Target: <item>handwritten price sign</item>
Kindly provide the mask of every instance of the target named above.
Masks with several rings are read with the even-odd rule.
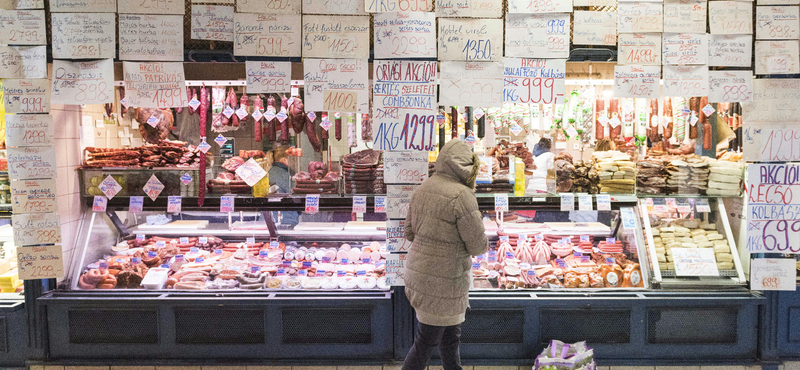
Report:
[[[413,193],[419,185],[387,185],[387,217],[390,219],[405,219],[410,206],[411,200]]]
[[[694,66],[679,66],[665,65],[663,69],[664,73],[664,96],[708,96],[709,84],[708,69],[706,65]]]
[[[302,16],[303,24],[302,57],[337,58],[368,58],[370,53],[370,24],[368,16],[354,16]]]
[[[23,247],[17,248],[18,271],[19,278],[23,280],[62,278],[64,277],[62,246],[58,245],[45,246]]]
[[[755,54],[756,74],[793,74],[800,73],[800,67],[798,64],[798,57],[800,50],[797,40],[788,40],[784,41],[756,41],[755,46]]]
[[[672,248],[673,255],[676,273],[677,276],[719,276],[719,272],[717,267],[713,248]]]
[[[189,106],[186,90],[183,63],[171,62],[155,62],[147,63],[123,62],[124,81],[127,101],[130,106],[148,108],[168,108]],[[165,81],[163,82],[152,82],[154,81]]]
[[[289,92],[291,88],[291,62],[280,62],[264,61],[260,62],[256,61],[246,61],[247,85],[247,91],[254,93],[280,93]]]
[[[799,18],[800,7],[794,6],[757,6],[756,38],[761,39],[782,40],[797,39],[800,34],[800,16]]]
[[[384,182],[387,184],[414,184],[421,183],[428,178],[428,153],[423,151],[388,151],[384,153]]]
[[[619,64],[657,65],[661,65],[661,34],[655,33],[627,33],[619,35]]]
[[[796,283],[796,261],[793,259],[756,258],[751,260],[751,268],[750,277],[752,290],[780,290],[795,291],[797,286]]]
[[[387,243],[386,247],[388,252],[406,252],[411,248],[411,243],[405,238],[404,227],[405,220],[387,220],[387,229],[386,233],[387,239]]]
[[[257,13],[280,14],[300,14],[302,0],[238,0],[236,3],[236,11],[239,13]]]
[[[3,20],[0,24],[0,44],[17,45],[43,45],[47,43],[47,37],[45,29],[45,14],[44,10],[3,10],[2,13]],[[55,40],[56,33],[54,31],[53,35]]]
[[[191,10],[192,21],[191,24],[191,35],[192,39],[226,41],[230,42],[234,41],[234,6],[210,5],[203,5],[193,4]]]
[[[709,71],[709,103],[724,102],[743,102],[752,101],[753,93],[753,79],[752,72],[748,71]]]
[[[45,244],[53,244],[61,242],[60,225],[60,219],[58,214],[54,213],[37,213],[35,214],[28,214],[12,215],[12,225],[14,237],[14,241],[17,246],[21,246]]]
[[[374,33],[375,46],[374,51],[376,58],[435,58],[437,53],[435,19],[434,13],[426,12],[408,12],[402,13],[375,14]]]
[[[752,34],[753,30],[752,3],[735,1],[711,1],[709,4],[709,22],[711,34]]]
[[[325,90],[323,93],[323,110],[331,112],[350,112],[354,113],[357,112],[357,91],[347,90]]]
[[[30,213],[42,213],[53,212],[57,211],[56,188],[55,180],[51,179],[37,179],[35,180],[17,180],[11,181],[11,197],[12,209],[15,214]]]
[[[746,250],[750,253],[800,253],[800,200],[794,198],[794,192],[800,193],[800,180],[797,175],[800,171],[800,165],[796,164],[774,163],[776,164],[750,164],[747,169],[747,194],[748,198],[747,211],[747,237]]]
[[[503,102],[503,64],[499,62],[441,62],[441,77],[440,84],[441,92],[439,96],[439,105],[453,106],[467,106],[500,107]]]
[[[7,148],[9,178],[12,180],[19,179],[41,179],[54,178],[56,175],[56,163],[55,148],[51,146],[47,147],[29,147]]]
[[[6,113],[49,113],[50,107],[50,88],[48,79],[5,79],[3,82],[3,97]]]
[[[53,127],[52,116],[48,114],[40,115],[17,115],[7,114],[5,117],[6,123],[7,145],[11,147],[24,146],[44,146],[53,145],[54,141],[54,131]]]
[[[614,91],[614,97],[644,98],[658,98],[660,73],[660,67],[656,66],[624,65],[626,66],[615,66]]]
[[[51,95],[53,103],[58,104],[78,105],[87,104],[99,104],[112,103],[114,99],[114,68],[112,58],[98,61],[86,62],[71,62],[59,60],[53,60],[53,81]]]
[[[301,16],[297,14],[287,14],[283,15],[271,14],[236,13],[234,17],[234,54],[246,56],[293,57],[301,56],[301,45],[302,41],[301,28]]]
[[[503,25],[502,20],[488,19],[440,19],[439,24],[438,41],[438,60],[467,61],[500,61],[503,56]]]
[[[170,14],[181,15],[185,14],[185,3],[181,0],[140,0],[136,1],[118,1],[118,12],[121,14],[129,13],[144,14]]]
[[[46,78],[47,69],[46,58],[46,46],[36,46],[32,47],[16,46],[0,46],[0,78]]]
[[[51,18],[52,26],[52,50],[54,58],[73,59],[87,59],[114,58],[116,53],[116,18],[114,13],[53,13]]]
[[[319,194],[308,194],[307,196],[306,194],[305,205],[305,212],[313,214],[318,212],[319,210]]]
[[[566,59],[538,59],[504,58],[503,94],[504,102],[509,103],[536,104],[560,104],[564,103]]]

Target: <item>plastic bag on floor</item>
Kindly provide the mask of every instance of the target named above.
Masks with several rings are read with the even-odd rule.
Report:
[[[586,342],[579,342],[571,344],[566,343],[556,340],[552,340],[549,345],[536,359],[533,370],[596,370],[596,366],[592,349],[586,345]]]

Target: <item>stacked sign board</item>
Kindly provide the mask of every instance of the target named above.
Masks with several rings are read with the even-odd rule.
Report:
[[[2,10],[2,45],[0,52],[3,62],[0,68],[0,76],[3,80],[3,96],[9,178],[11,182],[12,225],[19,263],[19,278],[26,279],[61,278],[64,273],[62,261],[60,223],[56,198],[56,162],[53,121],[50,112],[50,87],[47,79],[45,17],[42,3],[34,2],[19,2],[20,9]]]

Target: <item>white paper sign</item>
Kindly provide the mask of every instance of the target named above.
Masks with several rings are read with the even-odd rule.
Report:
[[[352,212],[355,213],[366,213],[367,209],[366,205],[367,203],[366,196],[353,196],[353,201]]]
[[[322,59],[304,58],[304,106],[306,111],[322,111],[324,102],[324,92],[337,90],[346,91],[358,91],[358,112],[368,112],[369,98],[368,64],[366,59]]]
[[[500,107],[503,103],[503,64],[499,62],[440,62],[441,71],[439,105],[450,106],[465,106]]]
[[[0,10],[0,44],[13,45],[43,45],[47,44],[47,40],[44,10]]]
[[[30,179],[28,180],[15,180],[10,182],[11,192],[11,203],[14,214],[57,212],[57,201],[56,180],[52,179]]]
[[[800,35],[800,7],[796,6],[757,6],[756,39],[763,40],[792,40],[797,39]]]
[[[743,128],[744,144],[744,160],[749,161],[800,161],[800,128],[796,128],[800,114],[800,79],[754,79],[753,84],[753,101],[742,104],[745,123]]]
[[[16,214],[12,215],[12,225],[14,237],[14,242],[17,247],[23,246],[45,244],[53,244],[61,242],[60,228],[61,229],[59,214],[55,213],[36,213],[34,214]]]
[[[29,147],[7,148],[9,178],[13,180],[19,179],[52,178],[56,177],[56,163],[55,148],[51,146],[47,147]]]
[[[660,67],[656,66],[649,66],[629,65],[619,66],[614,67],[615,74],[614,83],[614,97],[642,98],[658,98],[659,92]]]
[[[438,37],[438,60],[443,61],[447,60],[462,61],[499,61],[503,56],[503,21],[498,19],[440,19]]]
[[[674,263],[677,276],[719,276],[719,272],[717,267],[713,248],[672,248]]]
[[[386,151],[383,156],[384,162],[384,183],[389,184],[420,184],[428,178],[428,153],[423,151]]]
[[[569,58],[569,44],[570,18],[569,14],[506,14],[505,56],[510,57],[547,58]]]
[[[508,10],[509,14],[518,13],[525,13],[529,14],[540,13],[571,13],[573,9],[573,5],[572,0],[508,0]]]
[[[3,87],[4,101],[6,113],[48,113],[50,110],[50,91],[49,80],[45,79],[3,79]]]
[[[147,63],[123,62],[124,83],[126,92],[125,97],[129,106],[149,108],[163,108],[184,107],[188,106],[185,79],[183,68],[183,63],[175,62],[155,62]]]
[[[747,168],[747,194],[748,200],[746,210],[747,237],[744,249],[749,253],[787,253],[796,254],[800,253],[800,214],[797,211],[800,201],[792,195],[800,191],[800,181],[795,174],[800,173],[800,164],[794,163],[771,163],[767,164],[749,164]]]
[[[573,211],[575,206],[574,201],[574,194],[570,193],[563,193],[561,194],[560,195],[560,210],[563,211]]]
[[[117,12],[117,7],[116,0],[50,0],[50,11],[54,13],[57,12],[75,12],[86,13],[84,12],[112,13]]]
[[[437,49],[436,34],[436,23],[435,14],[431,12],[406,12],[402,13],[383,13],[374,15],[374,55],[376,59],[405,58],[436,58]]]
[[[709,87],[708,67],[706,65],[694,66],[679,66],[665,65],[663,69],[664,89],[664,95],[674,97],[708,96]]]
[[[617,6],[617,0],[573,0],[573,6],[576,7],[592,6],[597,7],[613,7]]]
[[[124,13],[151,14],[160,14],[181,15],[185,14],[185,2],[182,0],[120,0],[118,12],[122,15]],[[247,0],[239,0],[243,2]]]
[[[609,46],[616,45],[617,41],[617,34],[616,30],[617,22],[617,12],[576,11],[574,12],[573,35],[573,44],[578,45],[605,45]]]
[[[800,0],[758,0],[756,5],[796,5],[800,4]]]
[[[181,206],[182,200],[180,196],[168,196],[168,203],[167,212],[170,213],[180,213],[181,211]]]
[[[432,9],[433,0],[364,0],[367,13],[368,12],[375,13],[398,12],[430,12]]]
[[[753,76],[751,71],[709,71],[709,103],[730,102],[745,102],[752,101],[753,85]]]
[[[238,0],[236,3],[236,11],[240,13],[256,13],[279,14],[300,14],[302,0]]]
[[[5,114],[6,139],[6,143],[8,147],[27,146],[47,146],[54,145],[54,132],[52,116],[49,114],[38,114],[34,115],[24,114]]]
[[[153,173],[143,188],[144,193],[153,201],[157,200],[156,199],[164,189],[164,186],[157,177]]]
[[[437,61],[420,61],[376,60],[373,64],[374,71],[373,98],[373,114],[372,127],[374,148],[387,151],[400,150],[421,151],[426,152],[435,148],[436,140],[433,131],[436,127],[435,118],[437,111],[436,77]]]
[[[658,65],[661,65],[661,34],[655,33],[621,33],[619,37],[618,64]]]
[[[191,24],[191,38],[196,39],[226,41],[230,42],[234,41],[234,6],[210,5],[192,5]]]
[[[38,9],[44,9],[44,0],[14,0],[15,5],[13,9],[21,10]]]
[[[315,16],[303,16],[303,30],[302,53],[303,57],[357,58],[364,59],[368,58],[370,53],[370,33],[369,16]]]
[[[285,93],[290,91],[291,87],[291,62],[280,62],[264,61],[260,62],[254,61],[246,61],[247,86],[245,90],[249,93]]]
[[[665,0],[664,5],[664,32],[679,33],[706,33],[706,28],[707,0]]]
[[[235,1],[236,0],[191,0],[192,5],[193,4],[210,3],[219,4],[230,5],[234,5]]]
[[[566,59],[536,59],[504,58],[503,93],[504,103],[539,104],[564,104],[565,87]]]
[[[661,2],[620,2],[618,6],[618,26],[617,28],[619,33],[630,33],[663,32],[663,10]]]
[[[800,73],[800,68],[798,65],[798,56],[800,52],[798,45],[798,40],[789,40],[785,41],[755,41],[755,72],[757,75],[766,74],[793,74]]]
[[[503,2],[500,0],[436,0],[436,18],[453,17],[469,17],[492,18],[500,18],[503,14]]]
[[[252,187],[265,176],[268,174],[252,157],[250,159],[236,169],[236,173],[247,185]]]
[[[411,200],[413,193],[418,187],[420,185],[387,185],[387,217],[390,219],[405,219],[410,206]]]
[[[285,14],[281,15],[271,14],[235,13],[234,30],[235,34],[234,45],[234,54],[245,56],[290,57],[299,57],[301,53],[301,44],[302,40],[301,29],[301,16],[297,14]]]
[[[322,0],[303,0],[302,11],[303,14],[320,14],[327,15],[334,14],[357,15],[363,15],[367,14],[365,10],[365,0],[336,0],[332,1]]]
[[[610,211],[611,209],[610,196],[609,194],[597,194],[596,196],[597,208],[598,211]]]
[[[59,60],[53,60],[53,80],[51,94],[51,99],[54,104],[81,105],[86,104],[101,104],[114,102],[114,66],[112,58],[98,61],[74,62]]]
[[[112,58],[116,57],[116,14],[112,13],[52,13],[52,40],[53,58],[74,59],[91,59]]]
[[[0,78],[14,78],[18,79],[31,78],[47,78],[46,46],[34,46],[30,47],[20,46],[10,46],[0,45]]]
[[[708,35],[709,41],[709,66],[751,67],[752,54],[752,35]]]
[[[64,277],[63,258],[62,245],[50,245],[45,246],[21,247],[17,248],[18,272],[19,279],[24,280],[49,279],[58,279]]]
[[[386,273],[386,283],[390,286],[405,286],[405,282],[404,278],[406,274],[405,263],[407,255],[406,253],[401,253],[397,254],[391,254],[387,256],[385,269]]]
[[[143,210],[143,196],[133,196],[129,197],[129,205],[128,212],[131,213],[141,213]]]
[[[183,16],[175,15],[149,15],[119,14],[119,60],[151,61],[183,61],[184,55]]]
[[[797,262],[795,259],[759,258],[755,258],[750,261],[750,272],[751,290],[777,290],[794,291],[797,289],[796,278],[796,266]]]
[[[753,34],[752,2],[746,1],[709,1],[709,21],[710,29],[712,34]]]
[[[666,66],[667,64],[676,65],[698,65],[707,63],[708,55],[708,39],[705,33],[700,34],[678,33],[665,33],[663,36],[663,62]]]
[[[412,244],[405,237],[404,228],[405,220],[387,220],[386,223],[387,231],[386,229],[387,245],[386,243],[387,252],[408,252]]]
[[[579,210],[582,211],[592,211],[593,209],[593,205],[592,196],[588,194],[582,194],[578,196],[579,200]]]

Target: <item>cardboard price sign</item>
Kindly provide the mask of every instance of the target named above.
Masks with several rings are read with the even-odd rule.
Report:
[[[285,93],[291,91],[291,62],[253,61],[247,61],[246,66],[247,84],[246,88],[248,93]]]
[[[0,44],[21,45],[45,45],[47,41],[45,18],[45,10],[0,10],[0,15],[3,20],[0,24]],[[56,36],[54,32],[53,37]]]
[[[146,61],[183,61],[184,40],[183,33],[183,15],[151,15],[129,14],[119,14],[119,60]],[[131,3],[129,0],[124,3]],[[180,10],[183,11],[183,5]]]
[[[18,275],[21,280],[50,279],[53,278],[64,278],[62,245],[51,245],[49,246],[17,247],[18,271]]]
[[[709,71],[709,103],[728,102],[748,102],[753,100],[753,76],[751,71]]]
[[[796,148],[800,143],[800,130],[795,128],[796,117],[800,112],[800,79],[756,79],[752,81],[753,87],[752,102],[742,104],[743,108],[743,114],[747,114],[749,124],[744,126],[744,160],[751,161],[776,162],[781,161],[800,161],[800,150],[786,150],[786,148]]]
[[[323,111],[340,112],[346,112],[353,113],[357,112],[358,91],[350,90],[325,90],[323,93]]]
[[[20,147],[7,149],[9,178],[12,180],[21,179],[30,179],[43,178],[41,179],[55,178],[56,174],[56,163],[55,148],[51,146],[49,147]]]
[[[126,99],[129,106],[148,108],[164,108],[184,107],[188,106],[188,102],[183,63],[175,62],[153,62],[149,63],[123,62],[124,82],[126,93]],[[163,82],[151,82],[153,81],[165,81]]]
[[[747,169],[747,192],[748,200],[746,212],[747,216],[747,241],[744,248],[750,253],[787,253],[796,254],[800,253],[800,200],[793,197],[794,192],[800,194],[800,164],[784,163],[772,163],[768,164],[750,164]]]
[[[506,14],[505,56],[509,57],[542,58],[569,58],[570,15],[559,13],[553,14]]]
[[[114,66],[112,58],[98,61],[84,62],[73,62],[58,60],[53,60],[53,75],[51,95],[52,103],[57,104],[77,105],[90,104],[114,103]]]
[[[412,243],[405,239],[405,220],[387,220],[386,223],[387,231],[386,229],[387,243],[386,247],[388,252],[409,252]]]
[[[19,46],[8,46],[2,45],[0,48],[0,78],[12,78],[16,79],[31,78],[46,78],[47,71],[46,54],[46,46],[35,46],[31,47]]]
[[[440,61],[501,61],[503,56],[503,25],[502,20],[488,19],[442,19],[438,21],[439,26],[438,39],[438,57]],[[442,68],[442,72],[448,71]]]
[[[335,58],[351,58],[368,59],[370,52],[370,24],[368,16],[302,16],[303,37],[302,48],[302,57]]]
[[[45,146],[54,145],[54,131],[52,118],[51,114],[25,115],[5,114],[6,130],[6,143],[9,147],[28,146]]]
[[[402,151],[388,151],[384,153],[384,182],[387,184],[416,184],[421,183],[428,178],[428,153],[423,151]]]
[[[116,14],[112,13],[52,13],[51,17],[52,27],[52,52],[54,58],[71,59],[91,59],[114,58],[116,53]]]
[[[12,215],[12,225],[14,237],[14,241],[17,246],[21,246],[45,244],[52,244],[61,243],[61,228],[59,215],[55,213],[37,213],[33,214],[28,214]]]
[[[419,185],[387,185],[387,217],[390,219],[405,219],[410,206],[413,193]]]
[[[301,16],[297,14],[261,14],[235,13],[234,18],[234,29],[235,33],[234,44],[234,54],[245,56],[290,57],[299,57],[301,53],[302,36],[301,31]]]
[[[611,46],[617,44],[617,34],[616,30],[617,24],[617,14],[613,12],[585,11],[574,11],[573,45],[604,45]]]
[[[324,92],[332,90],[351,91],[357,91],[358,101],[357,111],[362,112],[367,112],[369,108],[369,93],[368,66],[367,59],[322,59],[304,58],[304,103],[306,111],[324,111]]]
[[[753,39],[751,35],[708,35],[709,41],[709,52],[708,60],[709,66],[749,67],[751,64]]]
[[[503,102],[508,103],[535,104],[564,104],[565,86],[566,59],[539,59],[505,58],[503,73]]]
[[[3,97],[6,113],[49,113],[50,109],[50,88],[48,79],[3,79]]]
[[[503,64],[499,62],[441,62],[441,71],[439,105],[452,106],[466,106],[499,107],[503,105]]]
[[[672,248],[673,255],[676,273],[677,276],[719,276],[719,272],[717,267],[713,248]]]
[[[437,54],[437,49],[435,19],[435,14],[430,12],[409,12],[407,13],[387,13],[374,15],[374,50],[375,58],[387,59],[392,58],[435,58]]]
[[[756,258],[751,260],[750,280],[752,290],[776,290],[795,291],[797,287],[796,282],[796,260],[792,259]]]
[[[615,76],[614,81],[614,97],[643,98],[658,98],[660,73],[660,67],[656,66],[626,65],[622,66],[615,66],[614,69]]]
[[[56,181],[53,179],[35,179],[33,180],[15,180],[11,181],[11,197],[12,209],[15,214],[30,213],[39,213],[56,212],[57,208],[56,187]]]

